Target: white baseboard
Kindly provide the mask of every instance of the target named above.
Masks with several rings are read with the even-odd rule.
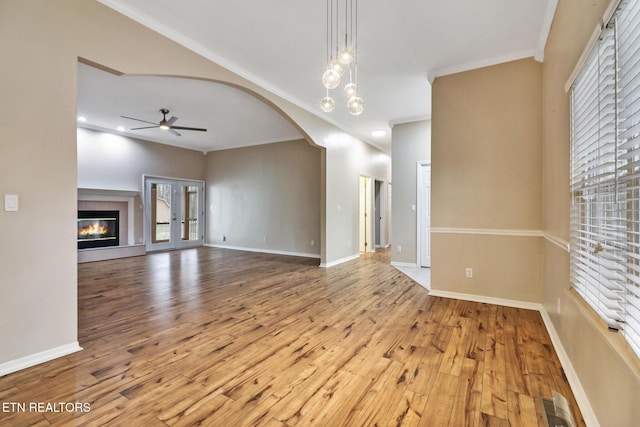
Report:
[[[533,310],[540,312],[542,318],[556,352],[586,424],[589,427],[598,427],[600,426],[582,385],[556,331],[553,323],[546,310],[542,304],[523,301],[506,299],[446,291],[430,290],[429,294],[433,296],[464,300]]]
[[[24,369],[76,352],[82,350],[77,341],[72,343],[57,347],[10,361],[6,362],[0,364],[0,377]]]
[[[419,267],[417,263],[409,263],[401,262],[391,261],[390,265],[396,267],[416,268],[420,268]]]
[[[353,255],[336,260],[326,263],[321,263],[320,266],[322,268],[327,268],[331,267],[359,258],[360,254],[356,254],[354,255]]]
[[[230,246],[215,244],[204,244],[204,246],[215,248],[227,249],[260,253],[275,254],[280,255],[301,257],[312,258],[320,258],[320,254],[306,253],[292,252],[286,251],[274,250],[262,248],[252,248],[244,247]]]
[[[544,307],[541,307],[540,312],[552,342],[574,395],[581,412],[586,425],[590,427],[599,427],[600,425],[577,374],[563,346],[559,336],[551,319]]]
[[[492,297],[470,294],[436,290],[432,289],[429,294],[433,296],[456,299],[499,305],[510,307],[527,309],[540,311],[542,308],[542,304],[525,301],[507,299]]]

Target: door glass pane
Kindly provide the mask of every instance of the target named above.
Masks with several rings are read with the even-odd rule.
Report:
[[[198,240],[199,233],[198,214],[198,200],[199,194],[198,192],[199,186],[193,186],[185,185],[182,192],[183,198],[181,212],[181,239],[184,241],[193,241]]]
[[[152,243],[156,243],[169,242],[171,234],[171,198],[172,188],[171,184],[155,183],[151,183],[151,216],[152,220],[151,227],[151,239]]]

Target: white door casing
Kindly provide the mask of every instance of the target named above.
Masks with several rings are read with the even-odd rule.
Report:
[[[166,178],[144,177],[145,228],[145,242],[147,251],[169,250],[202,245],[204,240],[204,182]]]
[[[431,185],[431,164],[424,162],[419,162],[417,175],[418,179],[417,187],[418,211],[418,265],[422,267],[431,267],[430,231],[431,227],[430,221],[431,205],[430,207]]]

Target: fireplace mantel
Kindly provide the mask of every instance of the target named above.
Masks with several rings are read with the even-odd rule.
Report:
[[[135,236],[134,232],[135,228],[135,220],[134,203],[135,197],[140,193],[129,191],[101,190],[93,189],[78,189],[78,201],[109,202],[122,202],[127,203],[127,234],[126,245],[135,245]],[[121,242],[122,246],[125,242]]]
[[[109,190],[99,189],[84,189],[78,189],[78,208],[79,210],[92,209],[104,210],[109,209],[119,209],[120,213],[122,233],[120,234],[119,245],[109,247],[78,249],[78,262],[85,262],[141,255],[146,253],[145,246],[142,241],[136,243],[136,235],[135,231],[136,223],[136,215],[141,216],[140,212],[136,210],[136,198],[140,196],[140,192],[136,191]]]

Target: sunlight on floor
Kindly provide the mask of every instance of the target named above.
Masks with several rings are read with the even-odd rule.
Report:
[[[425,288],[430,290],[430,276],[431,272],[430,268],[411,267],[393,266],[397,269]]]

